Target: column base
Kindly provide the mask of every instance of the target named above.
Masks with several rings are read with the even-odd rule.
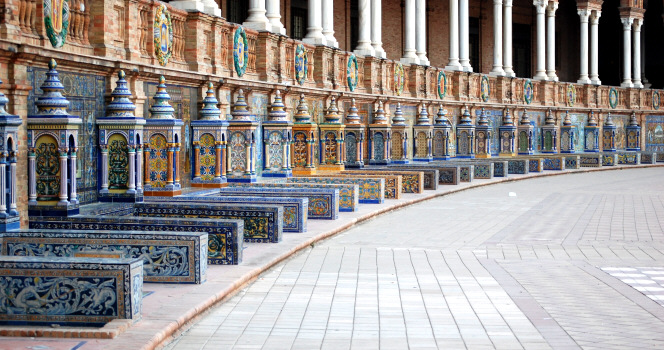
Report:
[[[401,57],[400,62],[404,64],[414,64],[419,65],[420,63],[420,62],[419,58],[415,56],[416,57]]]
[[[426,56],[425,54],[418,54],[419,64],[425,66],[430,66],[430,62]]]
[[[386,54],[383,48],[382,49],[382,44],[380,45],[375,45],[371,44],[374,48],[375,53],[376,57],[382,58],[384,59],[386,58]]]
[[[634,82],[633,85],[634,88],[642,88],[645,86],[640,82]]]
[[[317,170],[316,168],[297,168],[292,170],[293,176],[300,176],[315,175]]]
[[[506,74],[502,67],[494,67],[492,71],[488,74],[491,76],[505,76]]]
[[[356,54],[356,55],[363,56],[376,56],[376,54],[373,48],[374,47],[369,46],[368,48],[361,48],[359,47],[352,52]]]
[[[533,80],[545,81],[548,80],[548,77],[545,72],[538,72],[533,78]]]
[[[293,174],[291,169],[273,170],[267,170],[263,169],[262,177],[273,177],[284,178],[291,177]]]
[[[623,88],[632,88],[633,86],[632,82],[624,82],[619,85]]]
[[[505,76],[510,77],[514,77],[516,76],[514,71],[512,67],[503,67],[503,68],[505,72]]]
[[[191,0],[187,1],[171,1],[170,4],[171,5],[176,8],[184,10],[189,10],[201,12],[205,12],[205,5],[201,2],[197,0]]]
[[[596,85],[601,85],[601,81],[597,78],[591,78],[590,81],[591,79],[591,84]]]
[[[577,80],[578,85],[579,84],[591,84],[591,80],[589,78],[585,77],[582,77]]]
[[[283,26],[281,27],[277,27],[275,30],[275,26],[276,25],[272,24],[272,33],[282,35],[286,35],[286,30]]]
[[[401,159],[399,160],[392,160],[392,164],[408,164],[409,162],[409,160],[407,159]]]
[[[459,60],[450,60],[450,61],[446,67],[445,65],[445,70],[458,71],[462,71],[462,67],[458,61]]]
[[[553,73],[547,73],[548,77],[548,81],[557,81],[555,82],[559,81],[559,79],[555,72],[551,72]]]
[[[315,45],[327,45],[327,41],[324,36],[323,37],[321,33],[321,36],[317,37],[306,37],[301,40],[305,43]]]
[[[326,45],[331,47],[338,48],[338,42],[334,36],[333,34],[324,34],[326,41]]]
[[[465,72],[473,72],[473,70],[472,66],[469,65],[465,66],[462,65],[462,70]]]
[[[247,21],[242,24],[244,27],[259,31],[272,31],[272,27],[270,23],[266,21],[264,22],[253,22]]]

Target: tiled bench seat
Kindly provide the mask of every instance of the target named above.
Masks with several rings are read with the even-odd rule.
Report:
[[[336,220],[339,214],[339,190],[335,188],[314,188],[301,186],[299,187],[225,187],[220,190],[219,195],[224,196],[241,196],[254,197],[258,196],[267,198],[274,197],[300,197],[308,199],[308,218],[313,219]]]

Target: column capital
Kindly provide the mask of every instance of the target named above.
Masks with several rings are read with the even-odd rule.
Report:
[[[590,19],[590,21],[592,25],[596,25],[599,24],[599,20],[601,16],[601,11],[595,10],[593,10]]]
[[[533,3],[533,4],[536,8],[537,13],[540,14],[544,14],[548,5],[548,0],[534,0]]]
[[[512,7],[513,5],[513,0],[503,0],[503,6],[506,7]]]
[[[620,18],[624,30],[629,30],[632,25],[633,25],[634,19],[635,18],[627,17],[621,17],[621,20]]]
[[[641,18],[635,18],[633,24],[633,30],[636,31],[640,31],[644,20]]]
[[[547,15],[548,16],[555,16],[555,12],[557,11],[559,4],[557,1],[550,1],[546,9]]]
[[[496,5],[501,5],[503,4],[503,0],[493,0],[493,4]]]
[[[592,11],[590,9],[584,8],[582,9],[578,9],[577,12],[581,19],[581,22],[584,23],[588,22],[588,20],[590,16]]]

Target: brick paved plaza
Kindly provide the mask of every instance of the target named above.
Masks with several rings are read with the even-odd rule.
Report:
[[[260,276],[257,281],[211,312],[165,348],[170,349],[318,349],[423,349],[427,348],[452,349],[573,349],[664,348],[664,252],[664,218],[664,199],[663,167],[554,176],[482,187],[427,201],[381,216],[304,251]]]

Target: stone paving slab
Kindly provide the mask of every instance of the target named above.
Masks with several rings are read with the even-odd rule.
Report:
[[[535,177],[516,175],[506,179],[478,180],[423,195],[408,194],[401,200],[382,205],[362,206],[357,213],[345,213],[335,222],[309,222],[309,233],[286,234],[283,242],[276,245],[249,245],[245,252],[244,264],[239,266],[212,266],[207,283],[201,286],[155,286],[144,301],[144,319],[112,340],[90,339],[80,349],[149,349],[162,344],[184,324],[193,320],[198,323],[169,347],[219,349],[232,348],[231,338],[235,348],[251,348],[261,338],[263,348],[406,348],[510,348],[546,349],[570,337],[531,320],[531,310],[522,309],[513,291],[499,276],[494,276],[482,261],[492,260],[497,267],[505,261],[522,261],[517,247],[530,245],[529,259],[536,265],[538,258],[550,255],[562,259],[587,259],[577,244],[584,232],[575,228],[567,237],[543,244],[531,236],[527,242],[510,243],[491,238],[546,197],[531,188],[530,183],[557,180],[551,177],[525,182],[514,182],[478,189],[482,196],[467,192],[474,199],[460,200],[464,192],[453,194],[453,201],[438,199],[414,205],[363,225],[353,226],[379,214],[423,200],[487,184]],[[611,244],[599,244],[624,258],[605,265],[595,259],[591,266],[630,266],[617,263],[630,258],[622,253],[638,248],[652,258],[662,254],[647,241],[631,243],[619,242],[619,250]],[[572,186],[569,191],[584,194],[593,193],[593,186],[603,188],[596,178],[603,173],[587,174],[588,182]],[[398,226],[431,218],[445,220],[444,226],[422,227],[413,235],[412,224],[404,230],[393,230]],[[637,305],[647,306],[643,300],[659,307],[655,302],[597,268],[605,277],[643,297]],[[662,169],[637,170],[630,166],[630,172],[655,172],[651,177],[661,179]],[[314,242],[354,226],[352,230],[320,244]],[[471,220],[478,212],[497,219],[493,220]],[[272,302],[288,305],[287,312],[272,309]],[[0,345],[10,341],[25,341],[25,338],[0,338]],[[630,173],[609,171],[621,178],[634,178]],[[207,338],[185,336],[210,333],[220,335]],[[579,174],[559,177],[567,181],[586,175]],[[485,196],[484,191],[499,191],[500,196]],[[520,260],[509,260],[507,256],[516,254]],[[210,310],[212,305],[221,300],[227,301]],[[406,220],[396,214],[410,212]],[[537,184],[541,188],[550,189],[559,187]],[[656,266],[640,262],[631,266]],[[324,322],[320,317],[320,313],[329,315]],[[585,217],[592,217],[591,213],[579,212]],[[255,279],[255,283],[247,288],[245,284]],[[562,173],[543,172],[544,176]],[[440,215],[452,210],[455,215]],[[516,192],[516,197],[507,196],[509,192]],[[583,241],[580,247],[592,246]],[[260,310],[259,318],[252,310]]]

